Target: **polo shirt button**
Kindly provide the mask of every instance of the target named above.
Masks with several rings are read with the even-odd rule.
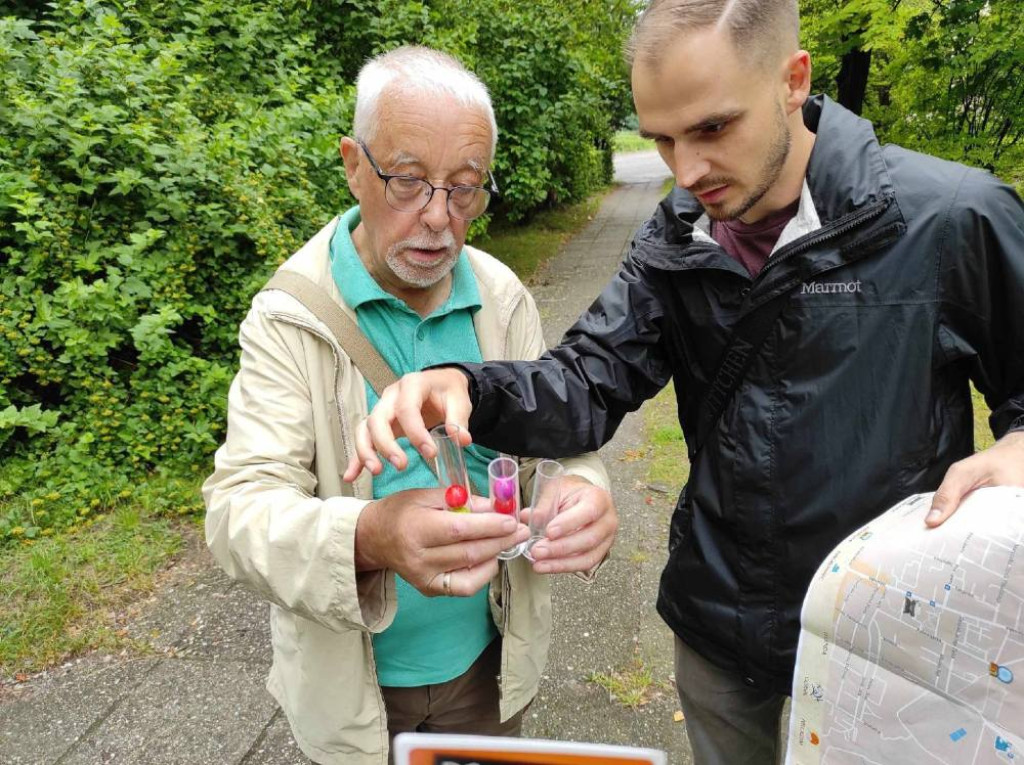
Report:
[[[417,339],[419,340],[423,340],[425,335],[425,333],[423,329],[419,329],[416,334]]]
[[[756,684],[755,680],[751,677],[747,676],[749,677],[744,678],[744,683],[749,687],[754,687]]]

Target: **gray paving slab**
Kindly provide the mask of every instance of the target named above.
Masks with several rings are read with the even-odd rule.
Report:
[[[624,184],[641,184],[653,180],[660,180],[669,176],[670,172],[656,150],[650,150],[639,152],[615,155],[613,162],[615,178],[616,182]]]
[[[239,763],[259,738],[276,713],[277,705],[264,689],[267,666],[244,662],[165,659],[141,683],[79,741],[72,750],[58,761],[59,765],[93,765],[97,763],[117,763],[121,765],[180,765],[184,763]]]
[[[302,753],[292,736],[288,722],[282,711],[278,710],[275,716],[265,729],[263,735],[250,749],[246,756],[241,761],[240,765],[305,765],[310,762]]]
[[[133,637],[152,646],[151,656],[88,656],[11,687],[0,688],[0,762],[4,765],[89,765],[109,762],[154,765],[289,765],[308,762],[295,745],[285,718],[263,687],[270,659],[267,605],[218,571],[195,534],[185,555],[167,575],[156,596],[139,605],[127,628]],[[555,632],[548,669],[539,694],[526,719],[525,734],[560,739],[655,746],[669,751],[671,763],[690,763],[683,725],[671,719],[677,703],[671,685],[671,635],[654,613],[657,577],[664,559],[670,497],[648,489],[644,482],[645,464],[634,457],[647,446],[641,415],[627,417],[615,439],[602,451],[611,473],[622,525],[614,554],[597,583],[587,586],[568,576],[553,580]],[[615,269],[638,224],[654,210],[667,170],[639,154],[636,161],[616,159],[616,168],[626,183],[610,193],[589,225],[539,273],[531,286],[538,298],[548,342],[553,343],[600,290]],[[639,666],[650,670],[654,689],[650,700],[634,710],[613,700],[592,676],[632,671]]]
[[[264,663],[268,666],[271,661],[269,617],[269,606],[244,586],[228,579],[218,568],[208,568],[185,580],[176,582],[165,590],[139,618],[127,627],[132,636],[149,642],[164,653],[179,657],[201,657]]]
[[[140,685],[159,662],[156,658],[135,658],[123,659],[93,655],[36,676],[31,682],[19,686],[0,697],[0,763],[7,765],[34,765],[57,762],[74,747],[76,741],[86,735]]]

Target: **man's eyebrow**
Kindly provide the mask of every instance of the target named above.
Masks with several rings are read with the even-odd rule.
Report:
[[[744,110],[733,110],[709,115],[685,129],[684,132],[688,134],[698,132],[714,126],[729,122],[738,118],[744,114]]]
[[[399,149],[394,155],[387,160],[387,165],[392,168],[393,168],[405,165],[419,165],[422,163],[417,157]]]
[[[738,118],[744,114],[744,110],[737,109],[731,111],[718,113],[706,116],[696,123],[685,128],[682,133],[688,134],[699,132],[705,129],[719,124],[726,123]],[[654,140],[665,136],[663,134],[650,131],[640,127],[637,133],[643,138]]]
[[[422,167],[423,163],[419,158],[402,150],[398,150],[395,154],[388,162],[388,166],[393,169],[404,166],[417,166]],[[463,166],[455,172],[461,172],[467,169],[471,170],[481,175],[485,175],[487,172],[485,168],[486,164],[482,159],[472,158],[465,162]]]

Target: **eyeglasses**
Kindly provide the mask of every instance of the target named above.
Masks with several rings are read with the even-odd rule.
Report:
[[[472,220],[482,215],[487,208],[492,194],[496,196],[499,192],[492,174],[489,178],[490,189],[480,186],[457,185],[452,187],[442,186],[435,186],[423,179],[411,176],[385,174],[375,160],[364,142],[360,140],[358,144],[365,153],[373,169],[380,179],[385,182],[385,199],[390,207],[396,211],[413,213],[418,212],[427,207],[436,191],[444,191],[447,195],[447,209],[450,216],[463,220]]]

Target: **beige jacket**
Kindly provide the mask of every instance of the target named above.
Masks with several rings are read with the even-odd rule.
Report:
[[[356,574],[354,566],[354,535],[358,516],[372,497],[371,478],[365,471],[354,484],[354,497],[342,495],[342,479],[355,425],[367,414],[364,381],[325,326],[291,296],[278,290],[258,293],[240,329],[241,365],[229,393],[227,438],[215,457],[215,471],[204,484],[207,542],[215,558],[230,576],[247,584],[271,602],[273,664],[267,686],[286,713],[297,742],[308,757],[326,765],[382,765],[387,762],[388,738],[384,705],[376,677],[371,635],[387,628],[394,618],[396,603],[394,575],[389,571]],[[512,716],[534,697],[547,657],[551,625],[548,580],[535,574],[520,557],[505,565],[490,587],[492,614],[503,639],[500,684],[502,719]],[[478,282],[482,306],[473,319],[483,359],[536,358],[544,349],[538,312],[531,296],[509,269],[481,251],[466,247]],[[338,222],[336,218],[281,267],[301,273],[324,287],[349,315],[329,270],[329,242]],[[607,476],[596,456],[565,460],[568,471],[607,489]]]

